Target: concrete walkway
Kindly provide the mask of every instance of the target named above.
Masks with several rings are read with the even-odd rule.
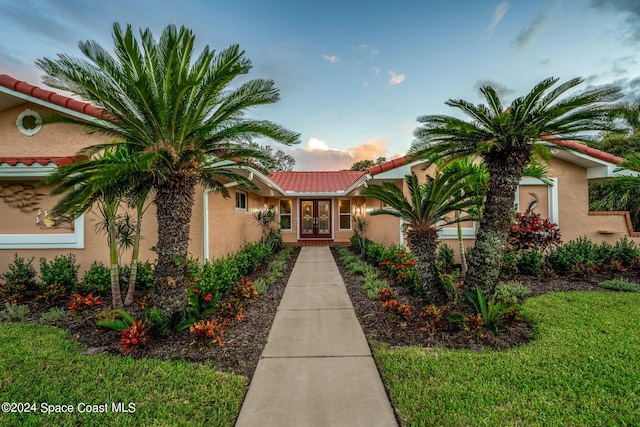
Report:
[[[272,327],[267,343],[258,364],[235,427],[340,426],[398,426],[394,414],[367,343],[338,269],[328,247],[303,247],[290,277]]]

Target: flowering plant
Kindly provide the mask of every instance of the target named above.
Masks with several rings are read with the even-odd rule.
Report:
[[[139,321],[134,321],[132,325],[124,329],[121,333],[121,337],[119,341],[121,349],[123,355],[128,355],[134,346],[143,345],[147,342],[147,337],[145,331],[145,326],[143,322],[138,320]]]

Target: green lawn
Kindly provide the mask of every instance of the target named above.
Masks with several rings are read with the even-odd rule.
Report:
[[[84,356],[75,342],[65,337],[65,332],[54,328],[31,324],[12,323],[0,323],[0,402],[35,403],[38,413],[26,414],[0,413],[0,426],[102,426],[109,425],[132,426],[232,426],[237,418],[248,384],[247,377],[219,373],[209,366],[183,362],[148,360],[134,360],[128,357],[96,356]],[[47,414],[41,412],[48,405],[71,405],[75,413]],[[112,403],[118,402],[135,404],[135,413],[114,413]],[[78,413],[87,409],[85,404],[106,404],[107,413]]]
[[[405,426],[514,426],[640,426],[640,294],[590,293],[551,293],[530,299],[524,304],[523,312],[533,323],[536,331],[534,341],[525,346],[507,351],[470,351],[416,348],[391,349],[372,342],[374,354],[399,416]]]

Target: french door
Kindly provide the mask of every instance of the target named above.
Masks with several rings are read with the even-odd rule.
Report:
[[[315,199],[300,200],[300,238],[332,238],[331,227],[331,200]]]

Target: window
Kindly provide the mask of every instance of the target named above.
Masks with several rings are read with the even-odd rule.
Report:
[[[243,192],[239,191],[236,191],[235,194],[236,198],[235,202],[235,206],[236,210],[240,210],[245,211],[247,210],[247,194]]]
[[[281,230],[292,230],[292,200],[280,200],[279,205],[279,222]]]
[[[351,200],[339,200],[339,230],[352,230],[351,217]]]

